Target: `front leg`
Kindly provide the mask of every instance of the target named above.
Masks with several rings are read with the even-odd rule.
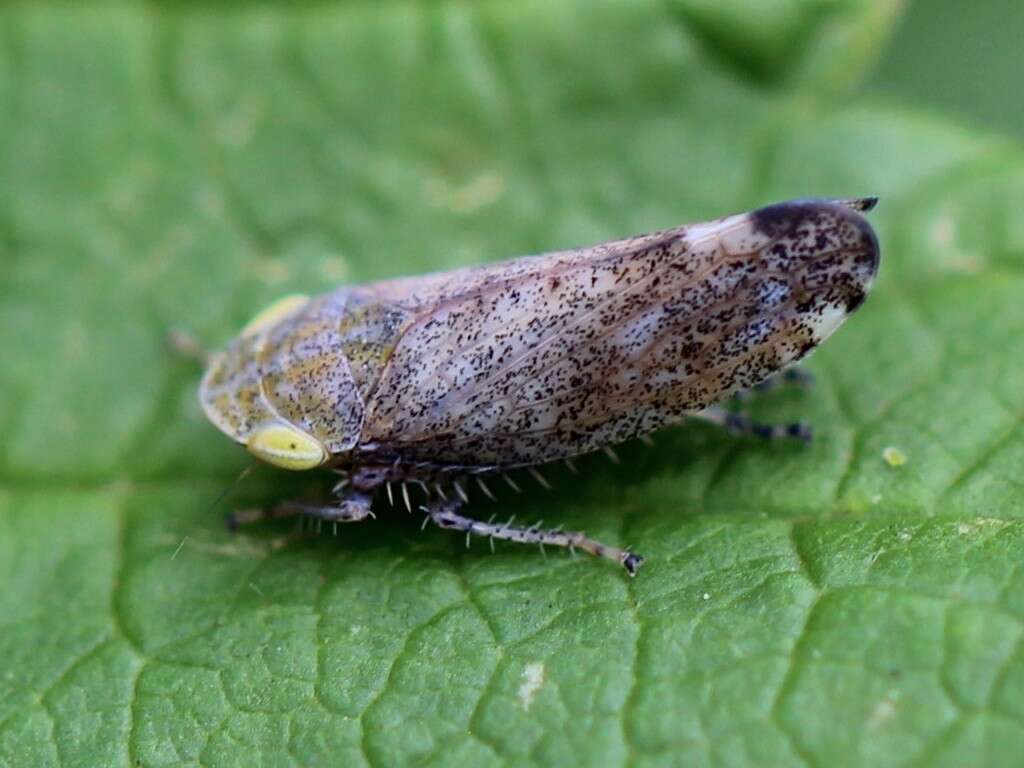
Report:
[[[557,529],[542,529],[537,525],[525,527],[481,521],[458,514],[462,504],[456,500],[437,500],[422,508],[433,522],[441,528],[461,531],[494,539],[563,547],[571,550],[580,549],[593,555],[618,562],[624,567],[630,576],[634,576],[645,559],[641,556],[626,550],[606,545],[588,537],[582,532],[570,532]]]
[[[232,530],[237,530],[240,526],[271,519],[301,515],[336,523],[357,522],[374,516],[371,510],[372,496],[355,490],[341,497],[332,505],[315,505],[297,502],[284,502],[273,507],[238,510],[228,516],[228,527]]]

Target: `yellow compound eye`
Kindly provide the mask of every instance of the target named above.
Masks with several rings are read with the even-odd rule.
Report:
[[[327,452],[319,442],[307,434],[289,425],[278,423],[266,425],[257,429],[250,437],[245,447],[258,458],[270,464],[289,470],[307,470],[322,465],[328,458]]]
[[[309,302],[309,296],[294,294],[283,297],[261,311],[244,327],[240,334],[243,337],[256,335],[271,327],[277,322]]]

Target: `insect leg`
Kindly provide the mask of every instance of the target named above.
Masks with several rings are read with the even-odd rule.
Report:
[[[814,378],[810,373],[799,368],[789,368],[764,380],[753,387],[753,391],[770,391],[784,385],[791,385],[803,387],[808,387],[813,384]]]
[[[357,522],[373,516],[371,509],[371,497],[366,494],[355,492],[340,498],[335,505],[317,505],[298,502],[285,502],[269,508],[258,508],[239,510],[228,516],[227,522],[229,529],[236,530],[242,526],[266,520],[302,515],[330,522]]]
[[[700,418],[723,427],[736,434],[745,435],[753,435],[767,439],[773,439],[785,437],[795,438],[805,442],[810,442],[812,435],[811,427],[798,421],[786,424],[771,425],[755,421],[741,414],[736,413],[717,407],[710,407],[693,416]]]
[[[808,388],[814,380],[811,374],[798,368],[790,368],[768,378],[749,389],[736,392],[732,397],[736,402],[745,402],[751,399],[754,393],[770,392],[783,386],[791,385]]]
[[[622,565],[630,576],[634,576],[644,560],[642,556],[624,549],[606,545],[588,537],[582,532],[563,531],[558,529],[541,529],[539,525],[526,527],[478,520],[459,514],[460,504],[456,501],[436,501],[423,508],[434,523],[444,529],[463,531],[480,536],[523,543],[557,546],[572,549],[579,549],[596,556],[615,561]]]

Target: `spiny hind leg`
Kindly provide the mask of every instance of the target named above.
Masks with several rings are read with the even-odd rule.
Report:
[[[735,413],[716,406],[708,408],[693,416],[718,425],[736,434],[745,435],[754,435],[765,439],[792,438],[805,442],[810,442],[813,433],[810,426],[801,422],[794,422],[783,424],[766,424],[751,419],[741,414]]]
[[[372,496],[359,492],[352,492],[339,498],[334,505],[316,505],[297,502],[285,502],[269,508],[258,508],[238,510],[228,516],[227,523],[230,530],[236,530],[243,525],[247,525],[266,520],[297,516],[304,516],[335,523],[346,523],[355,522],[374,517],[371,508]]]
[[[445,529],[463,531],[467,534],[522,543],[558,546],[574,551],[578,549],[599,557],[615,561],[622,565],[630,576],[634,576],[644,560],[642,556],[624,549],[606,545],[588,537],[582,532],[563,531],[559,529],[541,529],[539,523],[530,527],[512,526],[511,521],[503,524],[481,521],[459,514],[461,502],[454,500],[447,501],[437,500],[422,508],[437,526]]]

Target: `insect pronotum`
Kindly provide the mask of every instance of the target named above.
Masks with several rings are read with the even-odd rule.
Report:
[[[319,297],[289,296],[260,313],[224,350],[211,357],[198,394],[207,416],[218,428],[265,462],[294,471],[329,466],[344,475],[329,506],[289,503],[235,517],[235,523],[298,513],[337,523],[370,517],[374,491],[397,482],[408,506],[408,481],[428,491],[425,522],[485,537],[577,549],[620,562],[632,576],[644,560],[638,554],[591,539],[583,533],[481,521],[461,514],[470,482],[490,495],[484,475],[525,467],[543,483],[535,465],[574,457],[698,416],[741,432],[804,436],[801,426],[767,427],[716,407],[723,399],[759,385],[810,353],[862,304],[879,266],[879,246],[873,230],[861,214],[874,207],[875,198],[843,201],[807,200],[781,203],[750,212],[599,245],[440,273],[344,287]]]

